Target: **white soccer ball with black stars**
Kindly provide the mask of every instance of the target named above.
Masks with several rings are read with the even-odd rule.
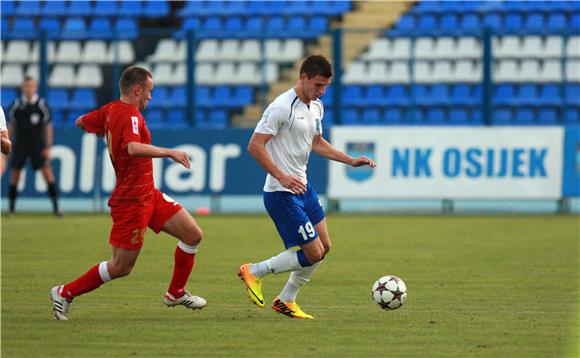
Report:
[[[396,276],[388,275],[378,279],[373,285],[371,294],[374,301],[378,304],[380,308],[387,310],[392,310],[397,309],[405,303],[407,297],[406,286],[402,279]]]

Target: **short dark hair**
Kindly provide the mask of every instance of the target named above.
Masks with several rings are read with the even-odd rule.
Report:
[[[32,76],[28,75],[26,75],[23,77],[23,81],[21,82],[35,81],[35,80]]]
[[[148,78],[152,78],[152,74],[147,70],[143,68],[135,66],[130,66],[122,72],[121,77],[119,83],[119,87],[122,94],[128,93],[133,86],[138,84],[144,86]]]
[[[300,74],[305,73],[308,79],[310,79],[319,75],[326,78],[331,78],[333,75],[332,65],[330,63],[324,56],[320,55],[310,55],[305,59],[300,68]]]

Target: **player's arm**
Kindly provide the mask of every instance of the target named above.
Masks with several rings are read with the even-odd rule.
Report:
[[[80,129],[84,131],[86,131],[86,129],[85,125],[83,121],[83,115],[80,115],[75,121],[75,126]]]
[[[142,143],[138,142],[129,142],[127,145],[127,151],[130,156],[138,157],[161,158],[170,158],[176,162],[180,163],[185,167],[189,169],[191,166],[188,154],[182,151],[159,147],[149,144]]]
[[[315,135],[312,146],[312,150],[318,154],[328,159],[350,165],[350,166],[357,167],[365,165],[369,165],[371,167],[375,167],[376,163],[371,159],[367,157],[363,156],[354,158],[341,151],[337,149],[333,146],[320,135]]]
[[[49,122],[45,124],[44,128],[45,142],[45,146],[42,151],[42,155],[46,160],[50,159],[50,149],[53,143],[54,132],[53,129],[52,122]]]
[[[304,185],[299,177],[288,175],[281,170],[274,162],[265,147],[266,143],[272,138],[272,135],[268,134],[254,132],[251,138],[247,148],[248,151],[260,165],[265,170],[276,179],[285,187],[289,189],[296,194],[300,194],[306,192],[306,186]]]
[[[9,138],[8,131],[6,130],[0,132],[1,148],[1,153],[4,154],[8,154],[10,153],[12,148],[12,144]]]

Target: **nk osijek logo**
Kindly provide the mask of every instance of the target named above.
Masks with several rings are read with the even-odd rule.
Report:
[[[347,154],[353,157],[365,156],[374,160],[375,160],[375,143],[369,142],[348,142],[346,145],[347,150]],[[367,166],[355,168],[347,165],[346,170],[347,177],[353,180],[361,182],[367,180],[373,176],[374,170]]]

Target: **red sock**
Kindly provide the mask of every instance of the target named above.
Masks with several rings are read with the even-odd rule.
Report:
[[[82,295],[95,289],[102,285],[103,281],[99,273],[99,264],[97,264],[84,274],[75,280],[65,285],[64,286],[61,293],[61,296],[67,299],[72,300],[74,297]]]
[[[185,286],[189,277],[191,272],[194,265],[195,257],[195,253],[188,253],[184,251],[177,245],[174,256],[174,268],[173,275],[168,291],[172,296],[176,298],[180,298],[183,294],[185,290]]]

